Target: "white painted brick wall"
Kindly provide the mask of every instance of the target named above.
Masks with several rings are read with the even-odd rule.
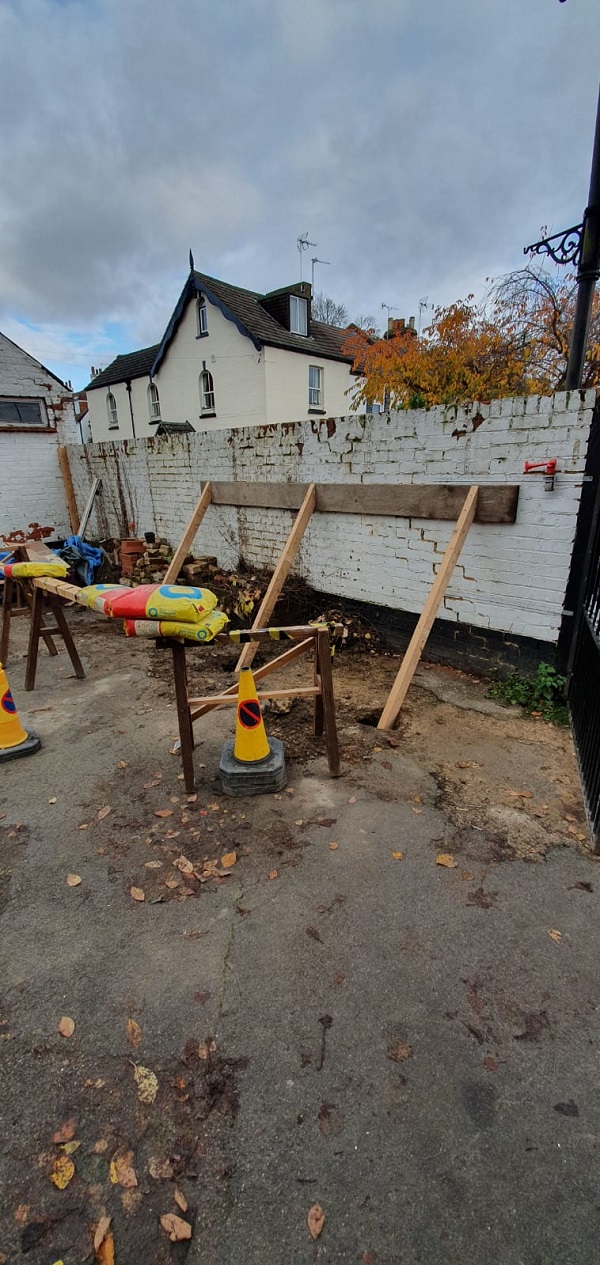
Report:
[[[69,449],[78,502],[83,503],[95,474],[103,476],[105,493],[96,526],[100,534],[120,534],[126,521],[134,521],[136,533],[153,529],[176,544],[193,509],[203,480],[429,483],[446,482],[519,483],[521,488],[517,520],[513,526],[473,525],[439,613],[446,618],[553,642],[557,639],[573,543],[595,393],[591,391],[502,401],[466,409],[440,408],[382,415],[229,430]],[[295,568],[317,589],[415,612],[421,609],[453,529],[452,523],[361,515],[315,515],[305,535]],[[215,553],[223,566],[235,566],[241,555],[250,566],[274,566],[293,519],[286,511],[210,507],[195,543],[196,552]],[[545,493],[543,475],[523,475],[524,460],[541,461],[555,457],[559,461],[555,492]]]
[[[0,537],[22,532],[26,536],[40,528],[47,538],[68,536],[71,531],[57,453],[58,444],[76,444],[78,437],[72,395],[38,362],[0,333],[0,397],[44,398],[50,428],[47,433],[10,430],[0,431]]]

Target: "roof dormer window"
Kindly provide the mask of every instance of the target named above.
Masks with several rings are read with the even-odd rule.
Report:
[[[290,295],[290,332],[306,336],[308,332],[307,325],[307,300],[295,295]]]

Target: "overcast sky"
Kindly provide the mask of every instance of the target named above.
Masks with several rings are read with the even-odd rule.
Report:
[[[318,245],[304,256],[308,278],[311,254],[331,262],[317,269],[316,288],[347,304],[351,315],[369,312],[384,320],[383,301],[405,316],[418,315],[419,299],[442,304],[485,288],[485,278],[522,265],[522,246],[536,239],[543,223],[555,231],[579,221],[586,201],[600,63],[600,0],[234,0],[0,0],[0,329],[80,389],[92,365],[106,365],[115,354],[159,341],[187,274],[190,246],[199,270],[255,290],[274,289],[298,278],[297,236],[304,232]]]

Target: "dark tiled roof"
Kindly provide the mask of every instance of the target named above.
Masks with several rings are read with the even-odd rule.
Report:
[[[115,383],[149,375],[153,363],[161,344],[157,344],[150,347],[126,354],[117,356],[111,364],[88,383],[84,390],[88,391]]]

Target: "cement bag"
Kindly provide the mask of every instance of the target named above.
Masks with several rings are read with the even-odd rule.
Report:
[[[229,621],[225,613],[215,609],[207,614],[201,623],[193,624],[182,622],[125,619],[124,624],[126,636],[131,637],[137,636],[154,637],[181,637],[194,642],[207,643],[213,640],[216,635],[224,629]]]
[[[90,608],[106,615],[110,614],[109,606],[110,598],[119,596],[130,591],[123,586],[117,586],[114,584],[101,583],[81,588],[78,597],[78,602],[85,605]]]
[[[133,589],[121,589],[116,597],[112,596],[109,602],[109,613],[114,617],[137,619],[167,620],[179,623],[194,624],[203,622],[205,618],[217,605],[217,597],[211,591],[190,586],[150,585],[140,585]]]
[[[67,564],[61,560],[57,558],[55,562],[23,562],[11,564],[5,564],[0,570],[3,570],[5,577],[14,579],[50,577],[64,579],[68,572]]]

